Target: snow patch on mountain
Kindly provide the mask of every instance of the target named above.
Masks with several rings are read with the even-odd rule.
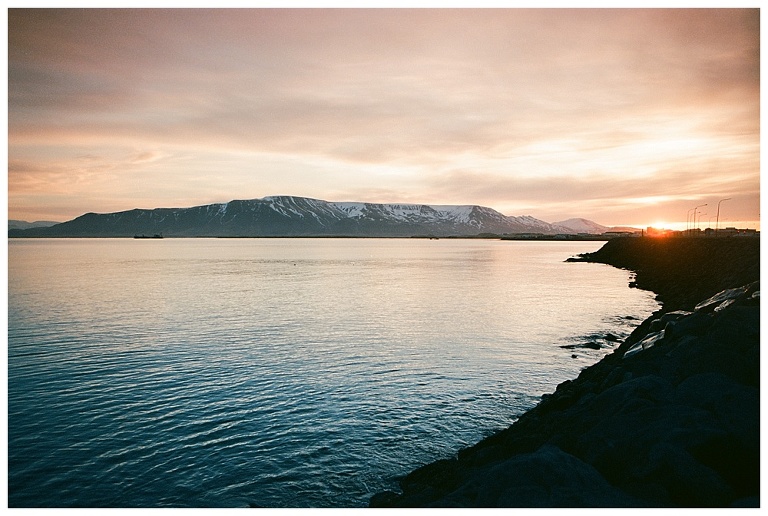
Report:
[[[593,221],[582,218],[572,218],[562,221],[553,223],[553,225],[559,226],[567,228],[576,233],[599,234],[604,233],[610,229]]]
[[[336,202],[331,204],[333,204],[350,218],[358,218],[362,216],[365,209],[365,203],[357,202]]]
[[[537,232],[551,234],[563,233],[565,234],[573,232],[567,228],[551,224],[528,215],[523,216],[509,216],[508,219],[522,226],[527,227],[529,232]]]
[[[431,207],[445,219],[454,221],[460,223],[469,223],[471,214],[474,207],[470,205],[435,205]]]

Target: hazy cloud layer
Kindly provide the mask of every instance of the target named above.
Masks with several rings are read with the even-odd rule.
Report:
[[[9,217],[69,219],[84,212],[205,203],[278,194],[304,195],[332,200],[484,204],[511,215],[529,214],[550,221],[581,215],[608,224],[644,224],[660,219],[684,221],[686,209],[730,195],[729,220],[757,220],[759,211],[759,10],[549,9],[429,9],[63,10],[9,10]]]

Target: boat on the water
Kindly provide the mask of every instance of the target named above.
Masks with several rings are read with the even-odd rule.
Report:
[[[163,239],[164,237],[160,234],[155,234],[152,236],[148,236],[143,234],[141,235],[136,235],[135,234],[134,239]]]

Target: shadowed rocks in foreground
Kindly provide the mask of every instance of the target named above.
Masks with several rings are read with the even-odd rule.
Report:
[[[632,260],[638,285],[652,283],[665,306],[645,322],[615,351],[571,381],[564,382],[512,426],[458,453],[458,457],[439,461],[413,471],[400,481],[402,493],[380,492],[370,500],[371,507],[759,507],[759,240],[744,244],[737,240],[715,242],[697,262],[706,273],[673,275],[675,265],[659,270],[673,256],[687,256],[696,245],[699,253],[707,250],[704,244],[691,244],[692,239],[669,239],[661,247],[656,240],[645,238],[611,240],[599,252],[580,258],[627,266],[609,261]],[[694,300],[703,291],[707,296]]]

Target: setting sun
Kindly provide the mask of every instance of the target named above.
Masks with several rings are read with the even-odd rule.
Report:
[[[654,221],[650,226],[656,229],[670,229],[670,224],[665,221]]]

